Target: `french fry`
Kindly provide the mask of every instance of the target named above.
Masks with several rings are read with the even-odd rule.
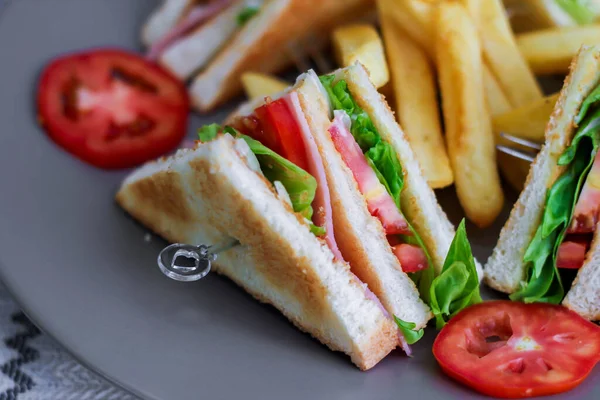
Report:
[[[554,94],[543,98],[531,104],[515,109],[503,114],[494,116],[492,120],[493,129],[496,134],[503,132],[526,139],[539,142],[544,142],[544,133],[554,107],[558,98],[558,94]]]
[[[490,117],[485,102],[481,49],[477,33],[477,29],[468,12],[461,4],[451,2],[438,5],[437,19],[436,52],[449,156],[454,173],[458,197],[467,217],[480,227],[489,226],[496,218],[502,209],[504,197],[496,164],[496,152]]]
[[[436,34],[434,16],[435,18],[435,6],[440,0],[379,0],[385,2],[389,11],[388,13],[390,18],[395,20],[398,25],[426,52],[434,64],[436,63],[435,46],[435,40]],[[484,65],[484,85],[486,89],[486,101],[490,108],[496,112],[500,113],[508,111],[510,104],[505,93],[501,89],[494,75],[489,69],[487,65]],[[472,0],[459,0],[462,1],[476,3]],[[474,5],[469,6],[474,10]]]
[[[523,56],[519,51],[501,0],[461,0],[469,11],[479,30],[484,59],[499,83],[503,91],[506,95],[512,107],[520,107],[542,98],[542,92],[535,78]]]
[[[504,139],[500,136],[501,132],[508,133],[526,139],[539,142],[543,142],[545,129],[558,97],[558,93],[544,98],[531,104],[494,117],[492,121],[496,139],[496,143],[515,147],[519,146]],[[498,153],[498,164],[501,173],[509,184],[518,191],[522,190],[530,168],[530,163],[506,154]]]
[[[435,60],[435,29],[434,20],[436,0],[384,0],[387,10],[388,15],[392,19],[408,33],[410,37],[424,49],[432,60]]]
[[[484,56],[483,77],[486,99],[490,113],[494,115],[507,112],[512,108],[511,103],[506,93],[503,89],[499,81],[492,71],[490,64],[490,60]],[[480,35],[484,36],[482,29],[483,21],[488,16],[489,11],[483,9],[483,0],[457,0],[465,6],[471,16],[475,21],[480,31]],[[491,35],[487,35],[491,40],[497,29],[485,27],[491,31]],[[507,30],[503,28],[504,34]],[[518,57],[523,58],[518,53]],[[516,45],[513,46],[516,50]],[[526,64],[523,60],[525,66]]]
[[[596,44],[600,43],[600,25],[587,25],[589,26],[571,27],[560,29],[550,29],[521,34],[517,36],[517,44],[521,52],[524,56],[530,67],[536,75],[561,74],[567,74],[570,63],[583,44]]]
[[[252,99],[264,97],[280,92],[292,85],[274,76],[251,72],[249,72],[242,74],[241,81],[248,98]]]
[[[482,0],[453,0],[460,2],[467,10],[473,19],[478,28],[480,27],[480,23],[482,8]]]
[[[503,114],[511,110],[511,106],[508,99],[502,90],[499,83],[492,74],[489,68],[483,67],[483,83],[485,91],[486,102],[488,106],[488,109],[491,115]]]
[[[373,26],[366,24],[352,24],[339,27],[333,31],[332,36],[333,49],[336,56],[337,61],[340,66],[345,67],[350,65],[357,61],[363,64],[369,72],[370,78],[374,85],[378,88],[383,87],[389,80],[389,73],[381,38]]]
[[[390,15],[389,10],[389,3],[384,0],[378,0],[378,7],[396,102],[396,114],[427,180],[432,188],[441,188],[453,184],[453,175],[442,134],[437,96],[437,91],[434,70],[425,53],[402,29]]]

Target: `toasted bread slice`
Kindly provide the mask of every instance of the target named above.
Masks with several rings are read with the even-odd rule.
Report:
[[[234,3],[194,31],[186,35],[167,48],[159,57],[159,63],[164,67],[172,72],[176,76],[183,80],[189,79],[196,72],[204,68],[218,51],[229,42],[238,30],[237,16],[246,6],[244,1],[239,1]]]
[[[403,320],[415,323],[418,329],[425,327],[432,315],[429,308],[420,298],[419,292],[410,277],[404,272],[397,258],[393,253],[381,223],[378,219],[370,214],[364,197],[360,191],[351,170],[346,166],[341,156],[336,150],[328,130],[331,124],[329,116],[329,100],[323,95],[319,81],[313,71],[299,79],[294,89],[298,94],[303,112],[322,158],[331,196],[336,241],[344,257],[349,263],[353,272],[376,294],[389,313]]]
[[[181,150],[173,157],[145,165],[126,178],[116,196],[117,202],[129,213],[146,226],[169,241],[193,244],[220,244],[235,238],[241,244],[221,254],[215,264],[216,271],[227,276],[259,300],[273,305],[291,320],[298,328],[309,333],[332,349],[345,352],[360,369],[370,369],[398,345],[398,329],[376,301],[371,299],[360,281],[351,273],[347,264],[335,261],[328,247],[311,233],[305,221],[294,213],[286,202],[280,199],[261,173],[253,170],[249,161],[250,150],[244,141],[224,135],[209,143],[199,144],[195,149]]]
[[[547,127],[545,135],[545,143],[532,165],[523,190],[500,234],[498,243],[485,267],[485,282],[493,288],[506,293],[513,293],[519,288],[519,284],[526,278],[526,266],[523,261],[524,255],[540,223],[543,213],[548,190],[562,173],[565,168],[558,165],[558,159],[569,145],[576,130],[575,118],[583,101],[600,83],[600,47],[583,46],[571,65],[571,72],[567,78]],[[580,272],[587,274],[588,269],[583,268]],[[598,269],[597,265],[591,269]]]
[[[193,4],[199,2],[198,0],[164,0],[162,5],[152,13],[142,28],[142,41],[145,46],[150,46],[161,38],[172,28],[179,22]]]

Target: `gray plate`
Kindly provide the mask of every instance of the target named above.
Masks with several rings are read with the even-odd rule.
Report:
[[[415,358],[408,359],[397,351],[370,372],[360,373],[345,356],[331,352],[292,325],[274,309],[260,304],[227,280],[213,275],[199,283],[179,284],[162,276],[155,264],[156,255],[165,243],[154,237],[150,243],[144,242],[145,230],[126,216],[113,202],[113,195],[125,173],[108,173],[84,165],[54,146],[36,124],[32,97],[37,75],[46,61],[62,52],[102,45],[117,45],[136,49],[140,24],[157,3],[145,0],[17,0],[10,4],[0,19],[0,163],[0,276],[30,317],[86,365],[141,396],[157,399],[229,399],[238,397],[297,400],[311,398],[343,399],[438,398],[479,398],[476,394],[450,381],[440,372],[430,351],[436,330],[428,329],[427,337],[415,346]],[[484,261],[493,246],[500,224],[484,232],[468,227],[477,257]],[[600,372],[598,368],[587,381],[568,395],[572,398],[600,399]],[[439,193],[455,224],[462,218],[452,190]],[[200,123],[219,118],[215,115],[191,121],[190,134]]]

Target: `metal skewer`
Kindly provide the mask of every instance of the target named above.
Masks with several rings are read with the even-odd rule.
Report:
[[[202,244],[197,246],[178,243],[167,246],[160,252],[157,259],[157,263],[162,273],[173,280],[184,282],[196,281],[202,279],[210,272],[212,264],[216,259],[218,254],[239,245],[237,239],[216,247]]]
[[[496,148],[501,152],[529,162],[533,162],[542,147],[542,144],[503,132],[501,132],[499,136],[510,143],[510,145],[497,144]]]

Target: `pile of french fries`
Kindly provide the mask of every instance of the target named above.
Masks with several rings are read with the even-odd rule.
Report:
[[[503,208],[504,198],[498,167],[507,181],[518,190],[522,187],[529,168],[529,163],[496,152],[495,145],[503,140],[498,133],[503,132],[541,142],[548,119],[558,95],[544,97],[535,77],[553,74],[566,75],[571,60],[582,44],[600,43],[600,25],[590,24],[581,26],[555,21],[541,11],[541,0],[376,0],[382,37],[374,26],[366,24],[353,24],[340,27],[332,34],[333,53],[339,66],[347,66],[358,60],[368,68],[372,82],[389,98],[393,98],[396,115],[408,138],[429,184],[436,189],[454,185],[460,202],[468,219],[480,227],[491,225]],[[263,97],[283,90],[289,83],[258,74],[247,74],[242,78],[249,98]]]

